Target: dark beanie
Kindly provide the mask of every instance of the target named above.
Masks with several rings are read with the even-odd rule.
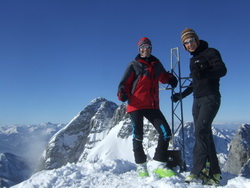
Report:
[[[189,38],[195,38],[196,41],[199,46],[200,41],[199,43],[199,38],[195,31],[194,30],[189,28],[185,28],[182,32],[181,35],[182,45],[186,39]]]
[[[144,44],[150,44],[148,45],[152,46],[151,43],[150,39],[149,39],[145,37],[144,37],[140,39],[137,44],[138,46],[139,47]]]

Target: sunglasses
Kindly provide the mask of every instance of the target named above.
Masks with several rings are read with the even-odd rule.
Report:
[[[145,46],[141,46],[138,48],[143,49],[151,49],[151,46],[149,45],[143,45]]]
[[[191,38],[191,39],[185,42],[182,43],[185,45],[189,45],[187,44],[191,43],[195,41],[195,38]]]

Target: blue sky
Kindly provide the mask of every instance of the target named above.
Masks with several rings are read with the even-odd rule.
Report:
[[[249,1],[245,0],[240,1],[234,0],[212,0],[208,1],[202,0],[189,1],[185,0],[168,1],[160,0],[129,0],[125,1],[117,0],[0,0],[0,125],[28,124],[48,122],[59,123],[67,123],[93,99],[97,97],[103,97],[116,103],[121,104],[117,99],[116,93],[118,84],[124,72],[127,65],[138,53],[136,43],[142,37],[146,36],[152,40],[153,48],[153,54],[161,60],[167,70],[170,70],[170,49],[176,47],[180,48],[182,73],[183,77],[188,75],[189,54],[183,49],[180,40],[180,33],[186,27],[194,28],[200,38],[206,40],[210,46],[219,50],[228,69],[228,74],[221,79],[222,104],[215,121],[222,122],[239,122],[248,123],[250,119],[250,96],[249,79],[250,61],[249,52],[250,48]],[[170,91],[161,91],[160,97],[162,110],[170,122]],[[184,100],[184,121],[192,121],[191,111],[192,95]]]

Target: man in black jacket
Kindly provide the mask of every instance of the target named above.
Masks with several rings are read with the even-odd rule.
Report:
[[[214,119],[219,109],[221,97],[219,89],[220,83],[220,78],[226,75],[227,70],[218,50],[208,47],[208,43],[206,41],[200,40],[194,30],[187,28],[182,31],[181,38],[184,47],[192,56],[190,60],[190,76],[192,79],[190,86],[181,93],[177,93],[172,96],[172,101],[177,102],[180,98],[184,98],[189,94],[193,93],[194,98],[192,111],[195,128],[195,136],[196,140],[193,152],[193,167],[190,175],[186,178],[186,182],[192,182],[201,179],[204,184],[213,184],[217,185],[220,183],[221,173],[214,143],[211,126]]]

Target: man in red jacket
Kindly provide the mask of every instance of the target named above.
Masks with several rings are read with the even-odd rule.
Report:
[[[176,77],[172,73],[167,72],[159,60],[151,54],[152,50],[152,46],[151,42],[148,38],[144,37],[138,41],[139,53],[132,62],[130,62],[122,78],[118,88],[118,99],[123,102],[128,101],[127,110],[130,115],[132,123],[133,145],[134,156],[139,176],[148,176],[147,165],[147,157],[143,149],[143,117],[147,118],[153,125],[159,134],[159,138],[157,147],[155,151],[154,159],[155,169],[153,172],[160,177],[172,176],[176,174],[166,167],[169,143],[171,136],[171,130],[165,118],[159,108],[159,82],[172,85],[170,87],[176,87],[177,83]]]

